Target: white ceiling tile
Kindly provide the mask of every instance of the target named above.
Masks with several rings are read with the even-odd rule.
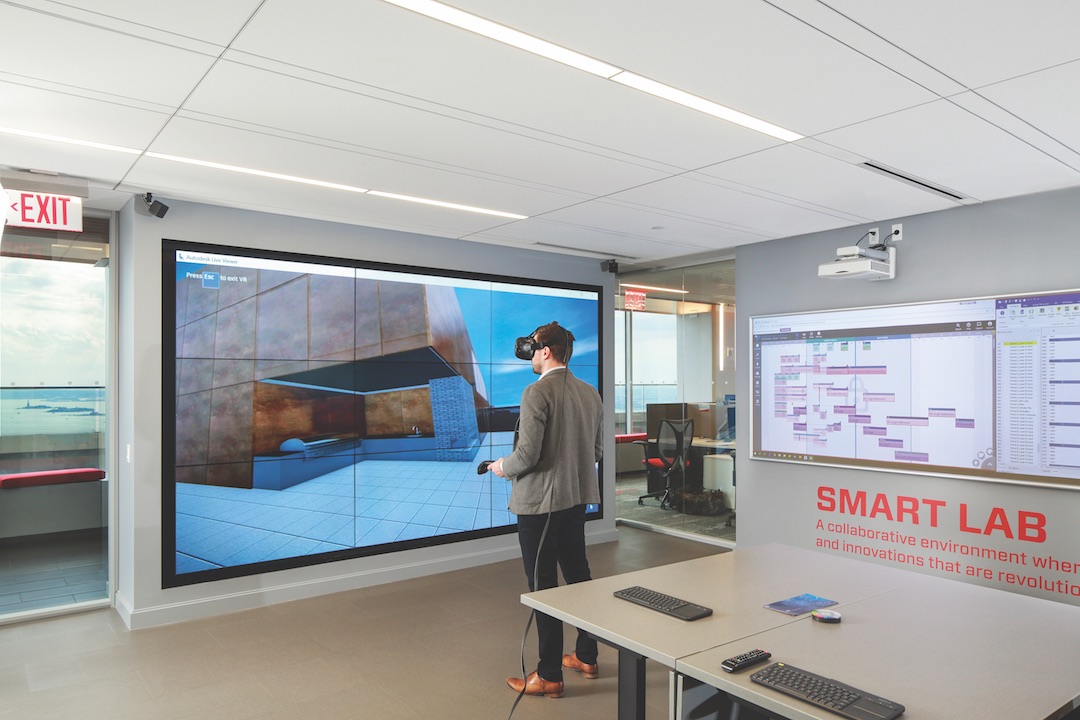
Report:
[[[401,102],[425,101],[515,125],[530,133],[541,127],[545,133],[688,169],[778,144],[776,140],[686,108],[676,106],[618,84],[555,63],[375,0],[363,0],[343,6],[332,0],[310,0],[302,4],[279,2],[268,4],[234,44],[237,49],[401,94]],[[321,35],[319,43],[294,43],[296,35]],[[337,12],[335,23],[328,25],[321,20],[332,10]]]
[[[672,178],[610,196],[607,201],[625,203],[660,214],[679,215],[757,235],[766,238],[777,238],[797,234],[793,229],[804,228],[806,233],[858,223],[852,216],[821,207],[816,208],[795,200],[784,201],[773,197],[765,197],[749,188],[739,189],[725,186],[702,175],[692,174]]]
[[[828,4],[873,32],[970,88],[975,88],[1080,58],[1080,46],[1076,41],[1076,32],[1080,25],[1080,3],[1063,0],[1026,0],[1022,2],[1007,0],[906,0],[902,2],[866,2],[862,0],[828,0]]]
[[[124,187],[132,192],[152,192],[160,199],[176,198],[286,215],[415,232],[443,237],[457,237],[499,226],[507,221],[503,219],[409,203],[369,195],[344,192],[329,192],[322,188],[290,184],[284,192],[279,181],[265,178],[246,176],[151,158],[141,160],[127,177]],[[244,241],[256,241],[256,238],[237,238]]]
[[[820,140],[880,162],[905,174],[983,201],[1050,190],[1080,184],[1080,174],[1038,150],[948,101],[944,100],[821,135]]]
[[[152,38],[158,41],[183,47],[192,41],[213,44],[219,46],[227,45],[260,5],[260,0],[185,0],[181,3],[165,2],[148,2],[144,0],[98,0],[80,5],[54,0],[14,0],[13,4],[45,14],[55,15],[72,21]]]
[[[1055,67],[981,89],[977,94],[989,99],[1024,122],[1030,130],[1043,133],[1049,138],[1068,147],[1072,152],[1067,155],[1059,155],[1073,167],[1077,167],[1075,154],[1080,152],[1080,94],[1068,89],[1080,87],[1080,61]]]
[[[770,4],[807,24],[852,50],[879,64],[882,70],[905,78],[936,95],[943,97],[965,91],[963,85],[924,62],[918,57],[886,41],[878,34],[819,0],[769,0]]]
[[[137,156],[96,149],[64,145],[49,141],[14,136],[0,133],[0,158],[4,166],[20,169],[30,169],[59,173],[112,185],[120,181],[132,166]]]
[[[0,82],[0,126],[15,129],[60,136],[71,139],[143,149],[167,122],[169,115],[161,112],[132,107],[128,105],[39,88],[13,82]]]
[[[615,160],[580,144],[572,145],[553,135],[532,136],[524,129],[484,122],[484,118],[455,118],[431,108],[419,108],[374,97],[352,90],[316,83],[225,61],[214,68],[185,105],[185,116],[194,113],[248,123],[253,128],[274,128],[312,138],[348,144],[358,153],[370,153],[404,162],[470,174],[545,190],[567,191],[602,195],[664,176],[629,155]],[[311,108],[332,108],[331,112],[311,112]],[[573,166],[576,172],[567,174],[566,168]]]
[[[388,192],[524,215],[533,215],[586,199],[563,192],[544,191],[475,175],[346,150],[336,147],[185,119],[178,118],[156,139],[151,148],[154,152],[198,160],[212,159],[218,163],[379,191]],[[296,184],[283,180],[274,180],[286,192]],[[227,170],[214,170],[221,174],[237,174]],[[331,193],[348,191],[322,190]]]
[[[497,0],[468,0],[455,5],[518,29],[805,135],[809,135],[932,100],[934,95],[897,73],[762,0],[672,0],[668,2],[584,3],[577,0],[508,3]]]
[[[741,185],[752,192],[773,194],[801,204],[810,204],[839,213],[848,214],[857,223],[896,215],[911,215],[957,207],[956,203],[940,196],[865,170],[857,165],[830,157],[794,143],[725,162],[700,170],[699,174]]]
[[[143,192],[278,213],[568,253],[659,260],[943,209],[952,202],[860,169],[868,160],[982,201],[1080,184],[1080,132],[1077,128],[1080,48],[1072,41],[1080,6],[1062,0],[859,3],[852,0],[672,0],[668,3],[552,0],[451,0],[452,4],[811,136],[790,145],[375,0],[192,0],[183,4],[122,0],[0,0],[0,125],[183,156],[529,215],[519,222],[151,159],[131,163],[134,156],[0,133],[0,165],[51,170],[90,179],[98,207],[115,207],[125,193]]]
[[[699,253],[705,250],[728,247],[760,240],[762,237],[730,228],[673,217],[663,217],[664,226],[648,225],[659,221],[654,213],[594,200],[581,206],[576,206],[474,234],[474,239],[537,245],[537,249],[578,249],[593,254],[634,262]]]
[[[128,34],[70,21],[64,18],[0,3],[0,28],[5,28],[0,48],[0,67],[4,72],[34,80],[45,80],[69,86],[87,88],[114,95],[119,99],[132,98],[166,104],[180,104],[213,62],[213,56],[165,45]]]

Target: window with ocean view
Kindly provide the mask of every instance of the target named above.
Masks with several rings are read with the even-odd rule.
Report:
[[[0,249],[0,479],[0,573],[0,616],[107,598],[107,482],[105,478],[108,419],[108,220],[85,218],[83,234],[7,228]]]

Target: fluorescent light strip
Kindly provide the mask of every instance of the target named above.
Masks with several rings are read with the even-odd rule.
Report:
[[[367,189],[358,187],[277,173],[212,162],[148,151],[145,153],[146,157],[234,172],[268,178],[363,194],[371,191]]]
[[[801,140],[804,136],[716,103],[638,75],[628,72],[622,72],[610,78],[611,80],[649,94],[770,136],[789,142]]]
[[[512,219],[527,219],[529,216],[459,204],[367,189],[359,187],[220,163],[149,151],[144,152],[137,149],[34,132],[0,126],[0,134],[4,134],[135,155],[143,155],[150,158],[227,171],[354,193],[375,195],[392,199]]]
[[[787,142],[800,141],[804,136],[724,106],[633,73],[480,17],[432,0],[383,0],[389,3],[523,50],[619,83],[623,85]]]
[[[604,78],[609,78],[623,69],[619,68],[483,18],[433,0],[386,0],[386,2],[529,52]]]
[[[367,194],[383,197],[404,201],[478,213],[513,219],[527,219],[527,216],[500,211],[440,201],[421,198],[374,190],[369,190]]]
[[[75,139],[6,127],[0,127],[0,133],[67,144],[128,154],[140,155],[142,151],[132,148]]]
[[[725,306],[724,302],[718,305],[717,320],[717,331],[718,343],[717,352],[719,363],[719,370],[724,372],[725,366],[725,353],[724,312]]]
[[[671,288],[626,283],[620,283],[620,286],[626,288],[649,290],[673,293],[682,294],[688,294],[690,291]]]

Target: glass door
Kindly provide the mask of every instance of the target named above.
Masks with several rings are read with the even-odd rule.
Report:
[[[63,607],[97,606],[108,600],[108,487],[106,478],[109,278],[109,220],[84,217],[84,232],[73,233],[6,228],[0,247],[0,623]]]
[[[615,325],[616,405],[616,518],[623,523],[694,535],[723,544],[733,544],[736,536],[735,459],[735,351],[734,260],[727,260],[691,268],[620,275]],[[663,435],[685,426],[692,438],[680,453]]]

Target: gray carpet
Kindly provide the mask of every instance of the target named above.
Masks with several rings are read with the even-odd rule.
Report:
[[[671,509],[660,509],[659,500],[648,498],[639,506],[637,498],[647,492],[645,473],[619,475],[616,480],[616,518],[650,525],[654,525],[726,540],[734,542],[736,538],[736,526],[730,511],[718,516],[704,516],[687,514]],[[729,518],[733,521],[728,527]]]

